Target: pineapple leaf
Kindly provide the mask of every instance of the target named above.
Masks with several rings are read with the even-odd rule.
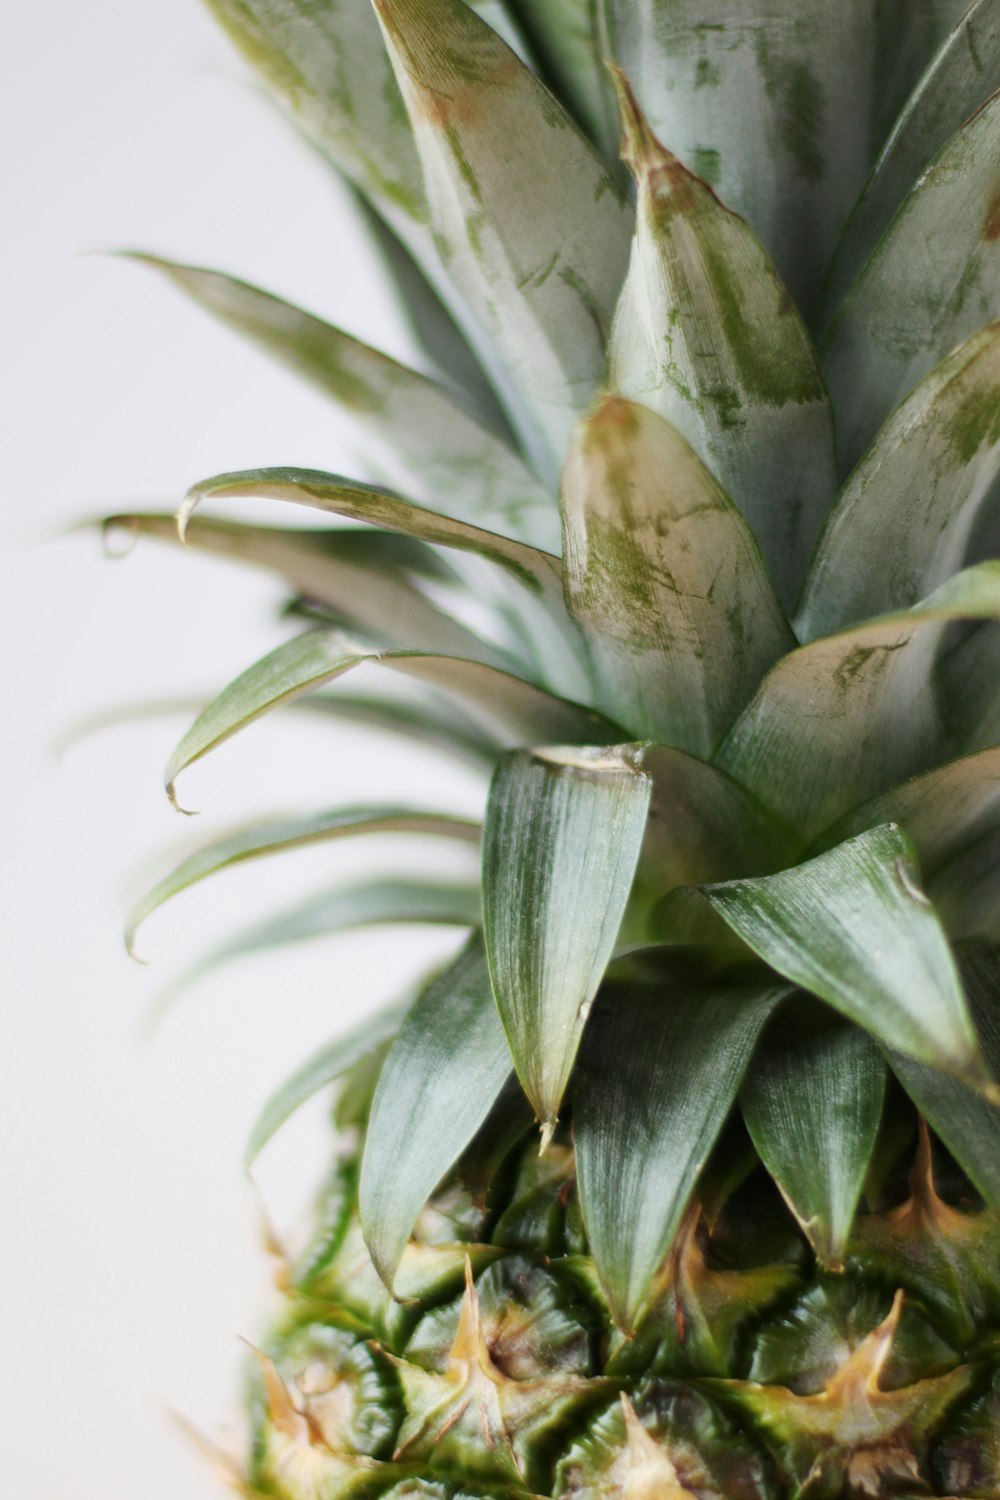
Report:
[[[333,611],[353,628],[372,633],[380,642],[490,660],[499,665],[510,665],[503,652],[490,646],[424,595],[411,576],[416,573],[447,580],[448,574],[433,549],[409,537],[343,529],[320,530],[264,527],[195,516],[186,524],[183,545],[280,574],[302,597]],[[178,545],[182,544],[175,515],[145,512],[106,516],[102,525]],[[405,546],[397,553],[395,544],[402,542]]]
[[[1000,1209],[1000,1109],[963,1081],[905,1055],[890,1050],[889,1059],[894,1072],[920,1110],[990,1205]],[[971,1010],[994,1078],[1000,1080],[1000,959],[993,948],[978,943],[958,951],[962,972]]]
[[[507,374],[505,400],[516,428],[543,482],[554,488],[571,425],[588,404],[603,371],[605,336],[627,259],[631,214],[613,181],[560,106],[509,48],[462,0],[374,0],[411,120],[439,250],[452,280],[499,351]]]
[[[958,620],[1000,617],[1000,562],[986,562],[960,572],[912,609],[874,618],[796,649],[772,669],[723,742],[716,760],[719,765],[788,821],[807,841],[858,804],[935,763],[943,738],[932,682],[935,654],[947,623]]]
[[[995,94],[942,148],[910,191],[832,323],[822,345],[823,366],[834,404],[839,460],[843,473],[853,468],[892,409],[957,344],[1000,314],[1000,94]]]
[[[991,747],[947,763],[905,782],[851,812],[833,829],[822,834],[821,846],[829,847],[850,836],[886,822],[899,823],[913,842],[923,869],[931,874],[975,840],[1000,813],[1000,747]]]
[[[542,490],[513,449],[488,429],[442,386],[301,309],[228,275],[147,255],[132,257],[161,271],[195,301],[313,383],[351,413],[370,440],[367,456],[378,478],[402,485],[418,504],[429,504],[457,518],[558,553],[560,545],[559,516],[551,497]]]
[[[876,7],[866,0],[803,8],[800,0],[775,0],[748,13],[745,0],[604,0],[613,55],[630,80],[657,136],[693,171],[712,185],[724,203],[748,220],[771,255],[798,305],[808,313],[844,218],[863,185],[871,164],[872,118],[879,94],[885,94],[894,60],[892,52],[876,64]]]
[[[969,117],[1000,85],[1000,17],[994,0],[975,0],[931,61],[891,131],[840,240],[827,289],[826,305],[835,309],[868,261],[906,195],[936,154]],[[906,15],[902,31],[912,28],[912,15]]]
[[[394,1036],[412,1003],[411,999],[382,1009],[320,1048],[270,1095],[256,1118],[249,1134],[244,1153],[244,1167],[249,1172],[260,1153],[285,1122],[305,1103]]]
[[[641,771],[635,747],[543,749],[510,753],[499,763],[491,788],[484,829],[483,860],[484,931],[492,985],[519,1077],[543,1130],[543,1146],[551,1136],[591,1004],[612,953],[638,861],[650,801],[651,780]]]
[[[372,1260],[390,1292],[405,1244],[426,1199],[471,1142],[511,1075],[511,1057],[494,1002],[482,945],[477,936],[458,957],[421,995],[406,1017],[385,1062],[373,1100],[362,1160],[359,1195],[361,1219]]]
[[[974,841],[964,846],[933,874],[928,883],[928,890],[949,931],[955,939],[985,937],[995,941],[1000,940],[1000,822],[995,820]]]
[[[585,708],[559,698],[525,680],[476,660],[418,652],[381,650],[377,645],[355,641],[336,631],[312,631],[293,638],[259,660],[226,687],[203,711],[171,754],[164,774],[168,796],[175,801],[175,782],[183,770],[262,716],[366,663],[380,666],[456,696],[488,722],[519,738],[583,742],[605,736],[610,724]]]
[[[824,854],[775,875],[701,887],[711,906],[754,952],[780,974],[823,999],[882,1043],[977,1083],[986,1077],[976,1037],[944,928],[922,888],[912,843],[896,825],[888,824],[848,840]]]
[[[613,91],[606,69],[597,0],[550,0],[540,5],[531,0],[511,0],[511,4],[540,64],[542,74],[585,132],[610,170],[618,170],[619,129]]]
[[[609,986],[598,1005],[584,1042],[573,1092],[574,1125],[581,1206],[591,1250],[616,1323],[628,1335],[635,1331],[657,1274],[713,1145],[731,1109],[761,1029],[774,1007],[790,990],[780,983],[749,988],[694,988],[681,977],[664,981],[663,993]]]
[[[612,388],[660,413],[677,427],[743,514],[759,542],[786,607],[794,603],[807,561],[837,489],[832,414],[813,344],[768,256],[745,221],[724,207],[710,187],[690,172],[652,134],[623,75],[617,75],[625,136],[624,154],[638,185],[637,221],[629,272],[617,306],[608,355]]]
[[[473,927],[481,921],[481,902],[478,886],[421,879],[388,878],[340,885],[311,896],[226,939],[185,968],[160,991],[151,1012],[150,1023],[155,1027],[182,994],[222,965],[268,949],[330,936],[349,930],[376,925],[421,924]]]
[[[467,842],[478,842],[480,831],[479,824],[450,815],[430,813],[403,807],[367,807],[339,808],[326,812],[253,824],[212,842],[184,860],[142,897],[132,910],[126,924],[126,946],[132,954],[138,927],[160,906],[199,881],[243,861],[315,843],[375,833],[402,833],[452,838]]]
[[[947,728],[949,745],[955,751],[973,751],[1000,743],[1000,696],[997,692],[997,684],[1000,679],[1000,630],[994,622],[985,622],[962,637],[943,655],[938,665],[937,684],[942,719]]]
[[[562,494],[565,538],[564,581],[570,611],[589,643],[599,686],[597,702],[634,734],[666,742],[697,755],[708,755],[763,673],[793,640],[748,526],[686,441],[669,422],[644,406],[613,396],[605,398],[578,432],[565,471]]]
[[[755,1147],[823,1264],[841,1269],[848,1237],[866,1175],[882,1113],[886,1079],[885,1063],[878,1048],[862,1030],[836,1022],[825,1024],[810,1012],[808,1016],[785,1017],[764,1036],[741,1092],[741,1110]]]
[[[834,631],[873,614],[911,606],[952,575],[962,564],[975,523],[1000,471],[1000,321],[973,334],[935,368],[891,416],[847,482],[826,527],[809,573],[797,619],[799,637],[806,640]]]

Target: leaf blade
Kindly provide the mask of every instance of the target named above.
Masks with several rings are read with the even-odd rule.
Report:
[[[512,752],[499,763],[490,792],[483,842],[484,934],[492,984],[518,1076],[542,1126],[544,1144],[551,1136],[591,1003],[611,954],[640,852],[651,787],[628,747],[599,750]]]

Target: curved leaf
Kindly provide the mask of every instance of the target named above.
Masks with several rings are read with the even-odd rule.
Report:
[[[984,937],[994,941],[1000,940],[1000,822],[995,821],[972,842],[957,852],[931,876],[928,886],[929,892],[948,930],[955,939]]]
[[[1000,743],[1000,630],[995,622],[985,622],[964,635],[938,661],[937,684],[941,715],[947,730],[949,747],[954,750],[971,752]]]
[[[771,876],[701,887],[712,907],[753,951],[779,973],[824,1000],[886,1045],[977,1082],[985,1075],[962,988],[944,930],[920,884],[914,847],[902,831],[890,824],[866,832],[805,863]]]
[[[408,1237],[425,1201],[474,1137],[507,1082],[511,1071],[510,1054],[492,995],[486,962],[478,938],[424,991],[406,1017],[383,1067],[370,1113],[361,1167],[359,1205],[366,1241],[379,1274],[390,1290]]]
[[[827,847],[863,830],[891,821],[900,825],[913,842],[923,869],[931,874],[979,836],[1000,811],[1000,747],[993,747],[947,763],[904,783],[849,813],[834,829],[824,833],[822,842]]]
[[[383,1009],[323,1046],[304,1063],[268,1098],[251,1127],[244,1153],[244,1168],[249,1171],[260,1153],[280,1128],[300,1107],[321,1090],[334,1082],[396,1033],[412,1001],[407,1001]]]
[[[908,193],[936,153],[970,116],[1000,85],[1000,17],[994,0],[975,0],[964,16],[959,13],[966,0],[957,0],[958,22],[932,60],[893,127],[839,243],[827,293],[827,305],[835,309],[864,266]],[[907,1],[902,33],[912,29],[912,5]]]
[[[628,1336],[636,1329],[652,1285],[714,1143],[731,1109],[760,1031],[775,1005],[789,992],[787,985],[697,989],[680,979],[664,984],[664,993],[609,985],[588,1028],[573,1089],[574,1129],[581,1206],[591,1251],[615,1322]]]
[[[629,272],[617,306],[608,356],[612,387],[662,414],[687,440],[747,520],[760,545],[786,607],[794,603],[810,552],[837,490],[832,415],[814,346],[768,256],[745,221],[724,207],[709,186],[687,170],[652,134],[624,78],[619,75],[619,93],[625,130],[624,154],[638,186],[637,222]]]
[[[582,643],[564,608],[560,559],[538,549],[426,509],[391,494],[329,474],[295,469],[272,469],[217,476],[194,487],[177,515],[182,537],[196,506],[207,497],[255,495],[298,503],[450,548],[499,567],[498,578],[476,576],[488,597],[501,601],[518,625],[532,663],[544,680],[565,692],[583,697],[589,686]]]
[[[483,846],[483,906],[485,942],[494,993],[520,1080],[543,1129],[543,1148],[550,1138],[591,1004],[613,950],[639,856],[650,798],[650,783],[629,746],[603,749],[553,749],[514,752],[501,760],[493,779],[487,810]]]
[[[893,71],[894,52],[876,56],[876,7],[868,0],[842,0],[837,4],[803,7],[800,0],[773,0],[749,13],[744,0],[605,0],[613,55],[631,81],[654,131],[688,167],[710,183],[725,203],[749,222],[771,255],[800,308],[809,312],[839,230],[870,169],[875,97],[884,95]]]
[[[1000,321],[971,336],[933,371],[891,416],[847,482],[826,527],[810,569],[797,619],[799,638],[810,639],[876,613],[906,608],[946,581],[962,564],[976,519],[1000,471]]]
[[[932,687],[934,659],[944,628],[954,620],[1000,617],[1000,563],[990,561],[961,572],[911,610],[878,617],[794,650],[773,668],[731,730],[717,755],[718,764],[810,840],[855,806],[939,760],[944,736]]]
[[[478,885],[398,878],[354,882],[324,891],[275,914],[214,947],[178,974],[158,995],[150,1018],[152,1026],[160,1022],[180,995],[223,964],[267,949],[329,936],[346,931],[375,925],[428,924],[473,927],[481,922],[481,903]]]
[[[614,396],[605,398],[577,433],[565,470],[562,493],[565,535],[564,581],[570,612],[588,641],[599,686],[598,702],[634,734],[662,740],[694,753],[707,756],[764,671],[793,641],[749,527],[681,435],[663,418],[643,406]]]
[[[511,415],[543,481],[554,487],[572,423],[589,402],[604,368],[604,337],[627,260],[630,213],[612,180],[561,108],[503,41],[460,0],[374,0],[420,152],[437,243],[452,280],[500,352],[509,377],[508,398]]]
[[[153,912],[171,898],[209,876],[245,860],[314,843],[371,833],[408,833],[478,842],[480,831],[478,824],[453,816],[397,807],[338,808],[328,812],[252,825],[210,844],[189,857],[159,882],[133,907],[126,925],[126,945],[132,953],[137,929]]]
[[[847,1242],[880,1123],[887,1073],[881,1053],[868,1036],[856,1027],[818,1022],[810,1015],[808,1024],[780,1024],[769,1031],[757,1051],[740,1096],[741,1109],[756,1149],[824,1266],[841,1269]]]
[[[585,742],[610,727],[606,721],[582,707],[556,697],[518,677],[476,660],[406,651],[382,651],[376,646],[351,639],[338,631],[312,631],[289,640],[251,666],[223,690],[203,711],[171,754],[164,774],[169,797],[175,801],[175,783],[182,771],[261,716],[337,678],[363,663],[378,665],[459,697],[490,725],[497,725],[517,738]]]
[[[309,380],[350,412],[374,441],[368,454],[380,478],[391,485],[400,484],[413,499],[454,517],[528,542],[557,554],[561,545],[558,511],[551,498],[534,480],[517,454],[440,385],[310,314],[241,280],[213,271],[143,254],[135,258],[159,270],[198,303]]]
[[[165,513],[134,513],[105,517],[105,527],[125,527],[134,534],[190,547],[278,573],[304,597],[336,611],[357,628],[373,632],[381,640],[418,649],[472,655],[502,664],[507,658],[426,598],[409,575],[418,571],[434,578],[435,553],[406,537],[362,531],[262,527],[195,516],[188,521],[182,540],[175,515]],[[447,570],[436,569],[438,576],[447,576]],[[393,543],[405,543],[398,553]],[[377,540],[390,546],[370,545]]]
[[[893,1070],[921,1112],[990,1205],[1000,1209],[1000,1109],[962,1081],[896,1052],[888,1053]],[[1000,1082],[1000,962],[995,950],[984,945],[977,945],[960,952],[962,973],[970,1006],[993,1077]]]
[[[1000,315],[1000,94],[996,94],[952,137],[914,185],[835,318],[822,345],[823,366],[834,405],[839,458],[843,472],[850,470],[867,448],[890,411],[957,343]]]

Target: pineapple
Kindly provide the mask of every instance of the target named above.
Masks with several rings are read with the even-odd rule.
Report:
[[[439,921],[468,930],[465,946],[412,997],[326,1045],[268,1102],[251,1136],[251,1159],[302,1100],[336,1081],[336,1142],[308,1248],[284,1267],[285,1311],[252,1362],[250,1451],[230,1475],[243,1494],[286,1500],[514,1500],[767,1500],[1000,1495],[1000,575],[995,512],[1000,436],[1000,12],[998,0],[840,0],[280,0],[210,0],[220,20],[309,140],[353,185],[400,285],[433,374],[414,372],[300,310],[223,274],[147,257],[187,294],[325,390],[357,418],[364,480],[292,468],[226,474],[196,485],[179,515],[130,515],[131,528],[277,571],[290,585],[296,631],[207,706],[169,758],[169,794],[187,767],[260,716],[299,697],[472,763],[491,779],[482,823],[395,802],[251,827],[194,853],[141,901],[129,925],[206,875],[297,844],[391,830],[482,844],[481,884],[377,880],[274,917],[243,949],[353,924]],[[229,496],[292,501],[337,518],[306,529],[227,518]],[[374,689],[338,681],[367,662]]]

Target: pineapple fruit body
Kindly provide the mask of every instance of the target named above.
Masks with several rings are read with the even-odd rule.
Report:
[[[426,350],[427,373],[408,369],[296,307],[223,274],[146,257],[179,287],[353,412],[362,446],[360,478],[289,468],[223,474],[195,486],[179,513],[112,519],[277,572],[289,584],[295,633],[218,695],[171,754],[166,783],[264,713],[295,701],[433,745],[490,780],[482,823],[395,801],[256,824],[194,853],[139,902],[128,931],[174,894],[237,861],[309,843],[392,831],[482,847],[481,881],[376,878],[281,914],[206,960],[364,924],[438,921],[469,932],[465,947],[418,994],[323,1048],[267,1105],[252,1136],[251,1157],[304,1097],[337,1084],[337,1149],[311,1244],[281,1271],[287,1309],[252,1365],[252,1452],[230,1475],[244,1493],[278,1499],[829,1500],[887,1496],[1000,1497],[1000,485],[1000,2],[841,0],[210,0],[213,10],[304,134],[354,186]],[[329,517],[306,529],[228,520],[231,495],[302,504]]]

